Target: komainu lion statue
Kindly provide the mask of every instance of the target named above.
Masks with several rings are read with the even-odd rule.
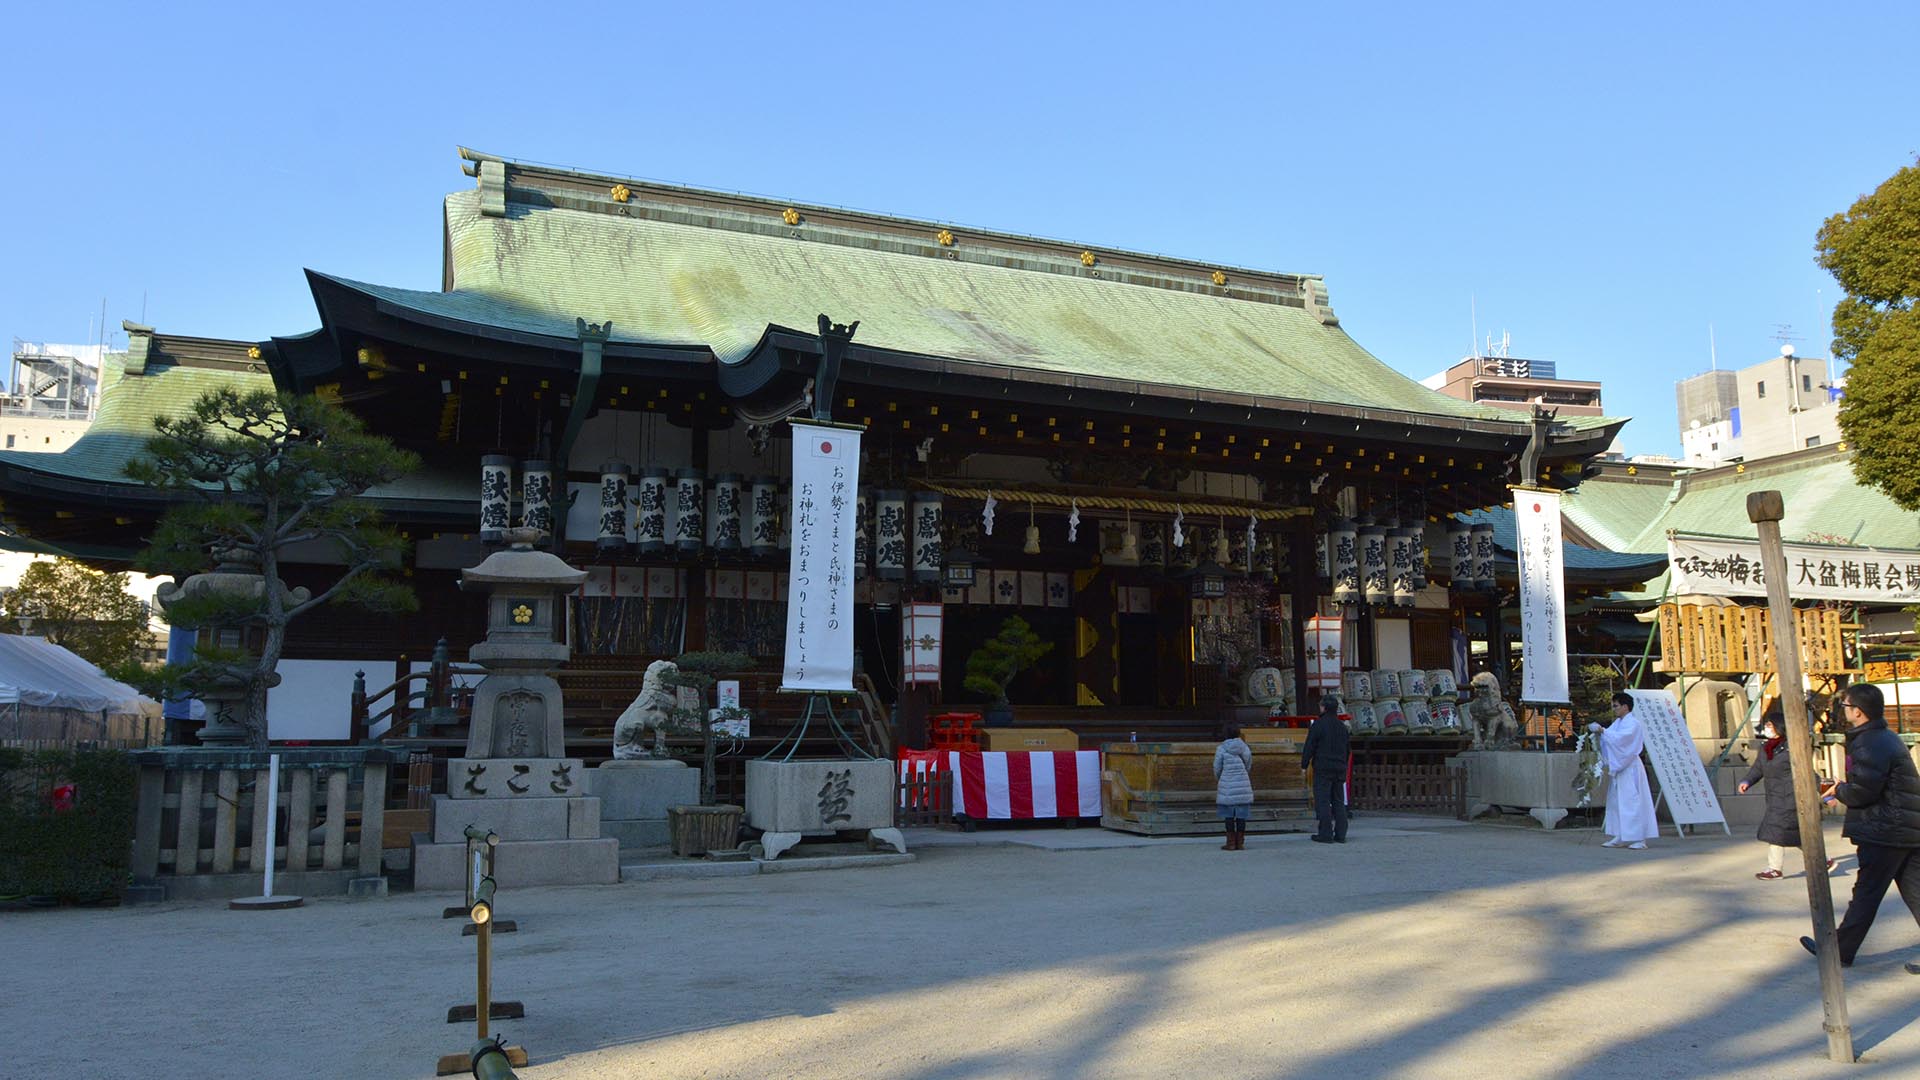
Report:
[[[1512,748],[1518,744],[1520,733],[1519,725],[1512,707],[1502,699],[1497,678],[1490,672],[1482,672],[1475,675],[1470,682],[1471,696],[1467,709],[1471,722],[1474,749],[1498,750]]]
[[[667,730],[675,725],[673,713],[677,700],[675,689],[666,683],[665,678],[677,672],[677,667],[671,661],[659,660],[650,664],[645,672],[641,692],[619,717],[614,727],[614,759],[619,760],[669,757],[665,740]],[[645,734],[649,730],[653,731],[652,746],[644,744]]]

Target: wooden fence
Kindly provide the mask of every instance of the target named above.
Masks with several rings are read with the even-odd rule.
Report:
[[[276,836],[267,836],[269,773],[267,752],[194,749],[137,750],[132,756],[139,771],[132,871],[136,885],[161,886],[169,898],[239,896],[257,892],[269,857],[294,893],[347,892],[352,878],[379,879],[390,754],[382,749],[355,748],[282,750]]]
[[[894,824],[898,827],[946,825],[953,822],[953,808],[952,787],[954,774],[948,770],[922,772],[911,776],[899,784]]]
[[[1356,767],[1350,781],[1349,802],[1357,810],[1393,811],[1450,815],[1460,820],[1467,820],[1467,786],[1465,769],[1435,769],[1429,765],[1406,762],[1388,762]]]

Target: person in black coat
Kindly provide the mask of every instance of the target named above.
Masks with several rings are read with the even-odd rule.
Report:
[[[1903,741],[1885,724],[1882,693],[1871,684],[1855,684],[1843,690],[1843,709],[1851,727],[1846,735],[1847,779],[1828,785],[1822,795],[1847,807],[1842,835],[1856,843],[1858,868],[1851,900],[1837,931],[1841,965],[1850,966],[1870,928],[1889,884],[1895,885],[1916,921],[1920,924],[1920,773]],[[1802,946],[1815,953],[1813,938],[1801,937]],[[1908,970],[1920,974],[1920,966],[1908,964]]]
[[[1317,833],[1310,839],[1322,843],[1347,843],[1348,818],[1345,791],[1349,760],[1350,732],[1339,714],[1337,700],[1330,694],[1322,699],[1320,713],[1311,724],[1302,752],[1302,770],[1313,768],[1313,794],[1317,820]]]
[[[1767,869],[1754,875],[1760,880],[1777,880],[1782,878],[1786,849],[1801,847],[1801,841],[1792,772],[1786,744],[1782,735],[1782,714],[1777,707],[1765,713],[1758,728],[1764,742],[1752,768],[1737,788],[1743,794],[1756,784],[1764,784],[1765,810],[1757,831],[1757,838],[1768,845]],[[1829,859],[1826,866],[1829,872],[1834,868],[1834,861]]]

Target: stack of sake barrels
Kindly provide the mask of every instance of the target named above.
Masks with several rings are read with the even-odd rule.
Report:
[[[1451,670],[1385,669],[1343,671],[1342,697],[1353,735],[1413,735],[1458,734],[1464,730],[1464,719],[1458,704],[1457,682]]]
[[[1465,718],[1459,704],[1457,683],[1453,672],[1446,669],[1437,669],[1427,672],[1428,678],[1427,687],[1434,734],[1459,735],[1465,732]]]
[[[1349,720],[1349,727],[1352,734],[1366,736],[1383,734],[1383,729],[1374,701],[1374,691],[1371,672],[1350,669],[1342,672],[1342,698]]]
[[[1296,692],[1293,669],[1285,668],[1261,667],[1249,673],[1245,682],[1246,699],[1249,703],[1266,706],[1271,716],[1286,716],[1295,714]]]

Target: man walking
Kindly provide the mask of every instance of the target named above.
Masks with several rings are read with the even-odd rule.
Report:
[[[1920,773],[1901,738],[1886,726],[1882,693],[1871,684],[1855,684],[1842,691],[1843,710],[1851,726],[1845,737],[1847,757],[1846,780],[1827,786],[1826,801],[1838,800],[1847,807],[1842,835],[1856,843],[1857,869],[1851,901],[1836,932],[1841,966],[1850,966],[1875,918],[1889,884],[1895,884],[1916,921],[1920,923]],[[1815,953],[1813,938],[1801,937],[1802,946]],[[1920,975],[1920,965],[1908,964],[1907,970]]]
[[[1336,699],[1330,693],[1322,698],[1320,714],[1311,724],[1302,752],[1302,770],[1313,768],[1313,794],[1317,819],[1317,831],[1311,840],[1321,843],[1346,843],[1348,816],[1345,796],[1350,740],[1349,730],[1339,715]]]

